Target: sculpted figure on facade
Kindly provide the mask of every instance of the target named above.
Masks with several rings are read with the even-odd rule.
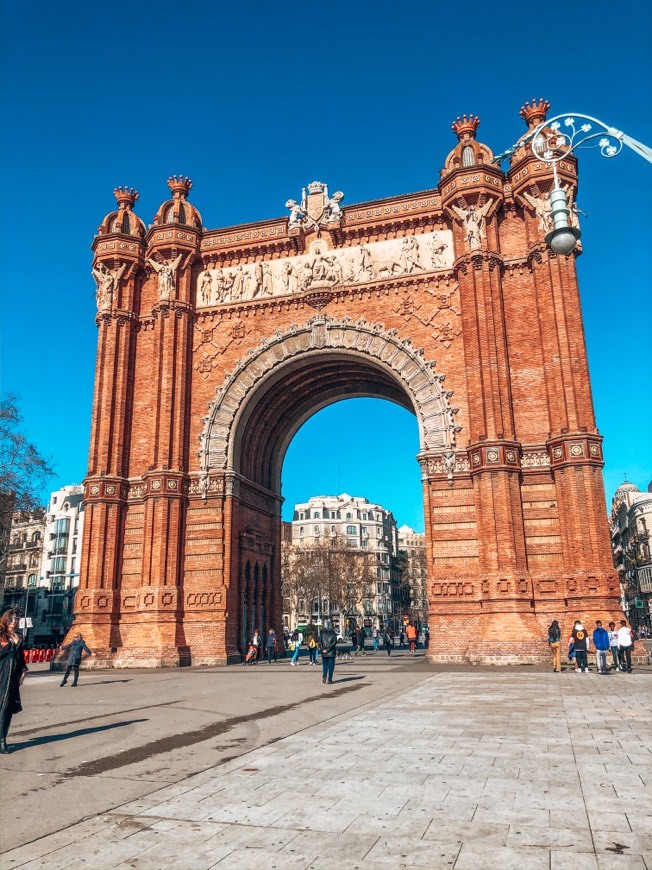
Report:
[[[288,227],[290,230],[295,229],[301,229],[305,216],[305,214],[301,206],[293,199],[288,199],[284,206],[290,210],[290,213]]]
[[[569,220],[571,227],[579,229],[579,216],[580,210],[577,206],[574,200],[574,190],[571,184],[570,183],[562,185],[562,186],[566,194],[569,211]]]
[[[169,262],[167,261],[159,262],[150,258],[148,262],[158,274],[158,287],[160,300],[169,300],[175,288],[176,271],[181,261],[183,255],[179,254],[175,259]]]
[[[213,277],[211,272],[208,270],[203,273],[200,286],[200,292],[202,300],[205,304],[210,304],[212,296],[212,291]]]
[[[342,219],[342,213],[340,204],[344,198],[343,192],[337,191],[329,198],[328,186],[320,182],[313,182],[302,190],[302,199],[300,204],[293,199],[288,199],[285,204],[290,211],[288,230],[314,230],[319,234],[321,227],[335,223],[340,223]]]
[[[432,268],[436,270],[445,267],[445,257],[444,255],[447,248],[446,244],[440,238],[436,238],[431,241],[429,248],[430,248],[430,259]]]
[[[126,268],[126,264],[122,264],[117,270],[111,271],[101,263],[98,268],[92,267],[92,273],[97,285],[96,299],[98,310],[105,310],[111,308],[113,300],[113,295],[120,279]]]
[[[466,242],[471,250],[476,250],[482,247],[482,240],[485,236],[485,229],[486,217],[494,200],[489,199],[483,206],[476,206],[472,205],[466,209],[451,205],[451,208],[458,218],[464,225]]]
[[[417,240],[414,236],[408,236],[403,240],[401,254],[403,269],[405,273],[411,273],[416,270],[423,271],[423,267],[420,261],[419,246]]]
[[[526,191],[522,191],[522,196],[530,206],[538,219],[540,231],[545,234],[553,230],[553,224],[551,216],[551,204],[548,194],[534,196]]]

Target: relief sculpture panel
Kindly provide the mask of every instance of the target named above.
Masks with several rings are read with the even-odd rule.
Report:
[[[447,229],[430,233],[330,250],[324,239],[315,240],[307,254],[289,258],[205,270],[198,275],[196,305],[200,308],[277,296],[290,296],[297,293],[319,289],[331,289],[339,286],[364,284],[388,278],[450,270],[453,262],[452,232]]]

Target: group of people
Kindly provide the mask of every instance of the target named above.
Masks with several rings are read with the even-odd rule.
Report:
[[[0,618],[0,754],[9,754],[12,750],[7,744],[7,737],[13,716],[22,711],[20,691],[25,675],[28,669],[25,659],[22,636],[18,630],[19,618],[15,610],[9,608]],[[95,655],[86,645],[80,633],[77,633],[72,642],[61,647],[61,651],[69,651],[66,670],[61,686],[65,686],[71,671],[74,673],[72,687],[77,686],[80,665],[83,653]]]
[[[595,629],[590,633],[580,620],[576,620],[568,640],[568,650],[567,657],[570,664],[575,666],[575,672],[589,673],[588,655],[592,644],[595,651],[595,659],[598,673],[604,675],[614,670],[630,673],[633,671],[631,658],[635,637],[634,633],[625,620],[621,620],[619,628],[614,621],[609,622],[607,631],[600,620],[595,621]],[[551,651],[553,671],[558,673],[562,671],[561,655],[562,632],[558,621],[554,619],[548,630],[548,641]],[[612,666],[607,662],[611,652]]]

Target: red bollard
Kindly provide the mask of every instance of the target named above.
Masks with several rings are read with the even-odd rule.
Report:
[[[24,660],[25,664],[28,664],[30,659],[30,650],[25,649],[23,652]]]
[[[45,659],[46,663],[51,661],[54,650],[52,648],[48,648],[45,652]]]
[[[42,649],[38,651],[38,662],[42,664],[45,660],[45,651],[46,650]]]
[[[38,650],[34,649],[32,649],[30,653],[30,661],[31,663],[35,663],[38,659]]]

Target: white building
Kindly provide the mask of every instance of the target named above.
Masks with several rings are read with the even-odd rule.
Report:
[[[337,496],[313,496],[308,502],[295,505],[291,539],[293,547],[314,547],[328,543],[338,547],[344,547],[366,551],[376,557],[376,581],[365,596],[362,611],[357,619],[368,628],[381,627],[389,621],[398,627],[401,613],[407,612],[409,602],[405,602],[405,590],[402,586],[399,570],[399,542],[396,522],[391,512],[365,498],[353,497],[345,493]],[[310,614],[284,615],[286,625],[310,616]],[[351,626],[340,625],[340,630],[345,633]]]
[[[41,595],[34,625],[35,640],[40,637],[44,643],[52,640],[60,642],[71,626],[74,595],[78,587],[83,527],[83,486],[71,485],[52,493],[46,515],[44,547],[40,569],[40,585],[44,591]]]
[[[612,503],[610,522],[614,564],[619,574],[621,589],[621,605],[631,625],[636,629],[645,626],[649,629],[652,624],[652,557],[650,543],[650,530],[652,526],[652,482],[648,487],[648,492],[641,492],[637,486],[626,481],[616,491]]]

